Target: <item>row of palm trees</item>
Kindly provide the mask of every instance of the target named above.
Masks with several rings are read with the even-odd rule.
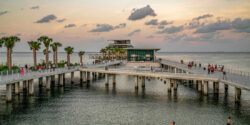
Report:
[[[44,52],[45,56],[46,69],[47,67],[48,69],[49,61],[49,47],[51,47],[53,51],[53,64],[55,64],[55,67],[58,67],[58,48],[63,46],[62,45],[60,42],[53,42],[53,39],[48,37],[49,36],[42,36],[38,38],[37,41],[28,41],[28,44],[30,48],[33,52],[34,68],[36,71],[37,67],[37,61],[36,52],[41,49],[41,44],[43,44],[45,48]],[[20,38],[16,36],[12,36],[8,37],[2,37],[0,40],[0,48],[4,45],[7,49],[7,60],[6,64],[7,64],[9,70],[13,69],[12,68],[12,58],[11,53],[12,55],[12,49],[14,48],[15,44],[15,43],[20,41]],[[66,51],[67,55],[67,65],[70,66],[70,55],[74,52],[74,48],[70,46],[68,46],[63,49]],[[85,53],[84,51],[80,51],[78,54],[80,58],[80,64],[83,64],[82,57]]]
[[[102,53],[102,59],[104,60],[106,59],[111,60],[118,59],[116,60],[120,59],[123,59],[125,56],[126,50],[122,48],[117,47],[117,46],[113,48],[108,46],[109,47],[103,48],[100,50],[100,53]]]

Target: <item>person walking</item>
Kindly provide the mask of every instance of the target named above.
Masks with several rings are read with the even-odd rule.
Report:
[[[230,115],[227,120],[227,125],[231,125],[231,121],[232,122]]]
[[[227,72],[223,71],[223,79],[226,80],[227,78],[226,77],[226,73]]]
[[[39,72],[41,72],[42,67],[40,65],[39,68]]]
[[[209,66],[208,68],[208,73],[209,75],[211,70]]]
[[[21,71],[21,75],[24,75],[24,69],[22,67]]]
[[[214,68],[212,65],[211,70],[212,75],[213,74],[215,69]]]
[[[175,121],[174,121],[169,125],[175,125]]]

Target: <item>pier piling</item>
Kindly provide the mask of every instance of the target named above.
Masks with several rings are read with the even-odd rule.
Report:
[[[138,89],[138,76],[134,76],[134,79],[135,89]]]
[[[71,83],[74,83],[74,72],[71,72]]]
[[[113,81],[112,81],[114,85],[116,82],[116,74],[113,74],[112,77]]]
[[[178,86],[177,84],[177,80],[175,78],[174,80],[174,86],[173,84],[174,88],[175,92],[176,91]]]
[[[207,96],[208,94],[208,81],[204,81],[203,86],[204,91],[203,89],[204,92],[204,95]]]
[[[168,83],[168,92],[171,92],[171,79],[167,79]]]
[[[105,85],[108,86],[109,84],[109,74],[106,73],[105,76]]]
[[[33,95],[34,93],[33,78],[32,80],[28,80],[29,94],[29,95]]]
[[[143,88],[145,88],[145,76],[142,76],[141,79],[142,84],[141,82],[142,89]]]
[[[235,86],[235,102],[240,102],[241,94],[241,89],[240,88],[236,88]]]
[[[25,90],[27,89],[27,82],[25,80],[21,83],[24,83],[22,84],[23,90]]]
[[[40,77],[38,81],[39,81],[39,86],[42,86],[43,84],[43,77]]]
[[[50,90],[51,78],[52,77],[46,76],[46,90],[49,91]]]
[[[201,92],[202,90],[202,81],[199,80],[198,83],[198,92]]]
[[[19,82],[16,82],[15,85],[15,94],[18,95],[19,93]]]
[[[59,79],[59,85],[62,86],[63,86],[64,82],[63,81],[63,74],[59,74],[59,75],[58,79],[59,77],[58,81]]]
[[[6,100],[7,102],[11,102],[12,98],[12,85],[10,84],[6,84]]]

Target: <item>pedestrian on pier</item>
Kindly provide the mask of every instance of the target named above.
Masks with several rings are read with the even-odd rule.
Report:
[[[21,75],[25,74],[24,73],[24,69],[22,67],[21,71]]]
[[[223,79],[226,80],[227,78],[226,77],[226,73],[227,72],[223,71]]]
[[[227,125],[231,125],[231,124],[232,120],[231,122],[231,117],[229,116],[227,120]]]
[[[213,74],[215,69],[214,68],[212,65],[211,70],[212,75]]]
[[[208,73],[209,75],[211,70],[209,66],[208,68]]]
[[[39,68],[39,72],[41,72],[42,67],[40,65]]]
[[[169,125],[175,125],[175,121],[174,121]]]
[[[199,63],[199,68],[201,68],[201,63]]]

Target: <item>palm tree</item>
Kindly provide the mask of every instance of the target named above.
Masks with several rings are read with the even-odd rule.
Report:
[[[123,60],[124,57],[125,52],[126,54],[126,50],[122,48],[120,50],[121,57]]]
[[[120,48],[116,46],[115,49],[114,47],[116,59],[118,59],[118,56],[120,52]]]
[[[0,40],[0,48],[2,48],[3,42],[2,37]]]
[[[80,65],[83,65],[82,57],[85,53],[85,51],[80,51],[78,54],[80,58]]]
[[[8,69],[11,70],[12,68],[12,58],[11,56],[12,52],[13,47],[14,49],[15,43],[20,41],[20,38],[16,36],[11,36],[9,37],[3,37],[1,41],[2,41],[7,49],[7,61]]]
[[[111,50],[110,50],[112,55],[112,59],[113,61],[116,53],[116,52],[115,48],[111,48]]]
[[[106,47],[106,51],[108,54],[108,58],[110,61],[111,51],[111,47]]]
[[[41,43],[36,41],[28,41],[29,46],[32,51],[33,51],[33,55],[34,65],[35,71],[37,68],[37,64],[36,51],[38,51],[40,49]]]
[[[53,53],[53,61],[56,67],[58,67],[58,47],[61,47],[62,45],[62,44],[58,42],[55,42],[50,45],[52,47]]]
[[[67,46],[67,47],[63,49],[66,51],[67,55],[67,65],[70,66],[70,54],[72,54],[74,49],[73,47],[69,46]]]
[[[3,41],[1,37],[0,42],[0,49],[2,47]]]
[[[105,50],[107,49],[103,48],[99,51],[103,54],[102,55],[103,61],[105,59],[105,55],[107,51]]]
[[[53,40],[54,39],[47,37],[49,36],[41,36],[42,37],[38,38],[38,41],[43,43],[46,48],[45,50],[46,58],[45,57],[46,64],[46,68],[48,68],[49,58],[49,47]]]

